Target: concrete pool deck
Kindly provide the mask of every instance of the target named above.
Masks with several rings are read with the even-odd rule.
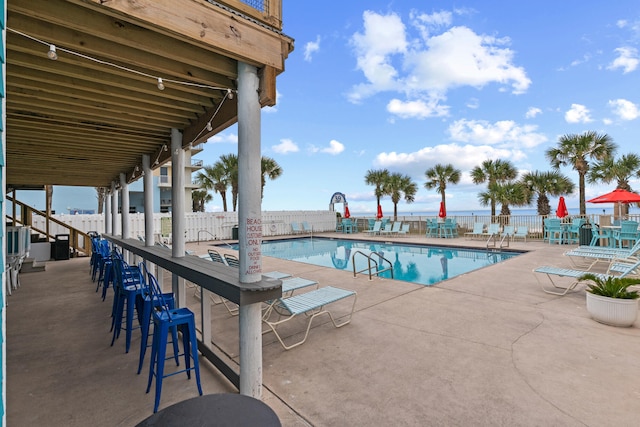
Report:
[[[317,318],[306,344],[286,352],[270,333],[263,336],[263,400],[275,410],[284,426],[442,425],[575,426],[637,425],[640,414],[640,383],[635,376],[640,366],[640,322],[629,328],[608,327],[591,320],[586,312],[584,286],[563,297],[543,293],[531,270],[542,265],[571,265],[562,253],[575,245],[558,246],[536,241],[511,243],[511,248],[530,252],[498,264],[427,287],[386,279],[353,278],[352,272],[263,257],[263,271],[276,270],[359,292],[352,324],[335,330],[326,317]],[[87,258],[50,262],[45,272],[21,274],[22,286],[7,301],[7,425],[71,425],[116,426],[134,425],[151,413],[153,394],[145,395],[146,376],[136,376],[137,350],[125,355],[123,341],[110,348],[108,316],[111,303],[101,301],[90,282]],[[238,362],[237,319],[217,304],[212,318],[214,340],[232,361]],[[195,384],[176,377],[164,385],[161,407],[195,396]],[[385,236],[384,241],[484,247],[484,241]],[[234,392],[233,388],[213,370],[205,369],[204,393]],[[321,236],[376,240],[361,233],[350,235],[325,233]],[[189,244],[187,248],[203,255],[212,246]],[[345,307],[338,303],[328,308],[337,315]],[[292,334],[301,331],[301,323],[290,327]],[[131,348],[140,343],[137,335]]]

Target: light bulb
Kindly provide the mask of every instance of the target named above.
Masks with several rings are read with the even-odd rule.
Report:
[[[207,131],[211,132],[213,130],[212,127],[211,122],[209,121],[206,126]]]
[[[165,88],[164,84],[163,83],[162,78],[158,78],[157,81],[157,86],[159,90],[164,90]]]
[[[52,60],[57,60],[58,58],[58,56],[56,51],[56,47],[53,43],[52,45],[51,43],[49,51],[47,53],[47,57]]]
[[[233,99],[234,95],[231,89],[227,89],[227,94],[229,99]]]

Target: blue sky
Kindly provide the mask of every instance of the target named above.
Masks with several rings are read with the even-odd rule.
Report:
[[[640,133],[640,4],[636,1],[597,2],[561,1],[517,2],[513,1],[411,2],[380,1],[356,2],[329,2],[283,1],[284,32],[295,39],[295,49],[286,61],[286,71],[277,78],[278,106],[262,110],[262,154],[275,159],[285,171],[281,177],[266,184],[262,210],[327,210],[332,193],[345,192],[351,212],[375,213],[374,189],[363,181],[368,169],[383,169],[410,175],[419,187],[415,203],[398,205],[401,212],[437,211],[440,195],[424,188],[424,171],[438,163],[451,163],[463,172],[461,183],[447,187],[447,210],[482,210],[476,195],[486,187],[472,184],[467,173],[486,159],[509,159],[521,172],[551,170],[543,151],[557,144],[558,136],[591,130],[609,134],[619,147],[617,154],[640,153],[637,141]],[[221,155],[237,151],[237,128],[232,127],[211,139],[197,157],[212,165]],[[63,211],[67,206],[93,208],[95,197],[62,202],[54,192],[54,208]],[[587,186],[587,199],[614,189],[613,185]],[[577,213],[577,191],[566,198],[570,213]],[[221,210],[221,197],[216,194],[207,211]],[[394,206],[388,197],[382,200],[383,211],[390,214]],[[577,174],[568,167],[560,170],[577,183]],[[631,187],[640,191],[640,182],[634,180]]]

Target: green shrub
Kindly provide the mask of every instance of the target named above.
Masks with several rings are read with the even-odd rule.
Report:
[[[640,297],[637,290],[628,291],[629,286],[640,284],[640,278],[621,277],[608,277],[604,278],[591,273],[586,273],[580,277],[580,280],[587,280],[593,282],[587,286],[587,291],[593,294],[612,298],[627,299],[636,299]]]

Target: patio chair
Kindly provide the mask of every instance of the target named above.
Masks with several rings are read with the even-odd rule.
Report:
[[[382,221],[375,221],[375,222],[372,229],[370,230],[366,230],[365,233],[367,233],[369,235],[376,235],[380,234],[382,225]]]
[[[455,220],[451,218],[446,218],[443,224],[441,224],[441,231],[445,238],[451,238],[458,237],[458,235],[457,224]]]
[[[293,296],[295,291],[308,288],[313,286],[317,289],[319,287],[319,283],[313,280],[297,277],[292,277],[291,276],[282,279],[282,298],[287,298]],[[275,299],[277,300],[264,301],[267,306],[263,314],[263,319],[268,319],[272,312],[275,304],[279,300]]]
[[[481,234],[482,237],[490,237],[496,235],[500,236],[500,224],[498,223],[490,223],[488,227],[487,226],[487,231]]]
[[[439,233],[439,227],[438,223],[436,219],[427,219],[426,222],[426,237],[438,237]]]
[[[640,240],[635,245],[630,248],[616,248],[588,246],[580,246],[564,253],[565,256],[569,256],[573,264],[580,267],[592,268],[595,264],[601,261],[609,261],[616,259],[623,259],[637,256],[640,252]],[[584,258],[587,262],[582,264],[575,261],[576,258]]]
[[[534,273],[545,274],[554,288],[549,290],[542,284],[538,278],[538,274],[534,274],[543,291],[550,294],[563,296],[576,287],[581,282],[580,278],[587,273],[591,273],[604,279],[611,277],[625,277],[629,275],[638,275],[638,267],[640,267],[640,260],[631,258],[623,260],[617,259],[612,261],[607,269],[606,273],[594,273],[587,270],[566,268],[551,266],[545,266],[539,267],[533,270]],[[554,281],[552,276],[565,277],[574,279],[568,286],[564,287],[559,285]]]
[[[638,222],[634,221],[622,221],[620,225],[620,229],[613,230],[613,237],[618,247],[622,248],[622,242],[627,241],[629,245],[635,244],[640,238],[640,234],[638,230]]]
[[[291,225],[293,234],[300,234],[304,232],[298,223],[298,222],[291,222]]]
[[[380,234],[390,234],[393,226],[393,224],[389,222],[390,223],[385,224],[381,230],[380,229]]]
[[[300,294],[287,298],[280,298],[274,305],[273,311],[278,312],[278,320],[272,321],[268,319],[263,319],[266,325],[269,327],[285,350],[289,350],[302,344],[306,341],[314,318],[323,314],[328,314],[335,328],[339,328],[346,325],[351,321],[355,306],[357,296],[357,292],[329,286],[308,292]],[[299,316],[304,315],[308,319],[306,329],[302,339],[290,344],[286,344],[278,332],[277,327]],[[324,307],[330,304],[347,298],[353,296],[353,302],[349,314],[345,315],[346,319],[340,323],[337,323],[332,313]]]
[[[381,234],[386,235],[397,235],[399,232],[402,225],[402,221],[395,221],[388,230],[386,229],[381,231]]]
[[[410,230],[410,223],[403,223],[398,233],[398,236],[406,236],[409,234]]]
[[[221,255],[218,251],[212,249],[208,249],[208,253],[211,260],[222,264],[227,265],[227,264]]]
[[[511,225],[504,225],[501,233],[501,237],[509,236],[509,238],[512,238],[515,233],[515,226]]]
[[[567,243],[578,243],[579,241],[580,229],[586,220],[583,218],[573,218],[571,224],[566,228],[565,235]]]
[[[303,220],[302,225],[304,232],[308,233],[312,233],[312,228],[308,222]]]
[[[225,253],[224,255],[223,253],[223,257],[227,265],[231,267],[239,268],[239,260],[237,256],[230,254]]]
[[[482,237],[484,233],[484,227],[485,227],[484,223],[479,222],[475,222],[473,226],[473,228],[471,232],[466,232],[464,233],[465,237],[469,235],[469,239],[478,238]]]
[[[522,238],[525,243],[528,235],[528,226],[518,226],[512,238],[515,242],[515,239],[520,238]]]
[[[544,220],[544,231],[543,240],[547,240],[550,244],[556,242],[560,244],[564,242],[565,236],[565,229],[562,224],[560,219],[554,218],[548,218]]]

